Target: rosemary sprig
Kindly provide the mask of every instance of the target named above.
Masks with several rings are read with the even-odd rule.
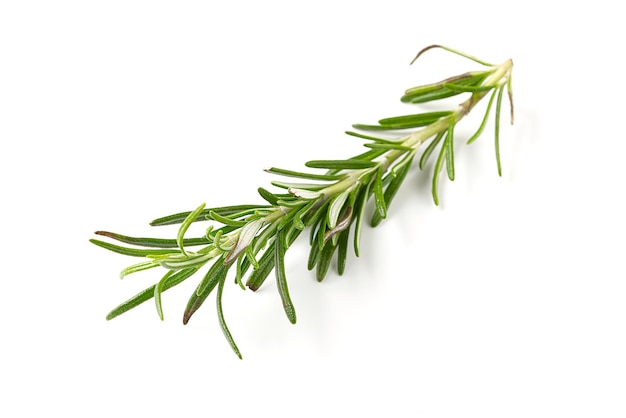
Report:
[[[400,100],[407,103],[426,103],[463,94],[470,96],[452,110],[413,114],[380,119],[377,124],[355,124],[352,128],[363,131],[403,131],[406,135],[396,138],[347,131],[348,135],[367,140],[368,151],[351,158],[335,160],[312,160],[305,164],[308,168],[323,169],[321,173],[302,172],[272,167],[264,171],[300,180],[293,182],[271,182],[276,187],[287,193],[274,193],[259,187],[258,192],[266,203],[261,205],[242,205],[208,208],[203,204],[194,210],[162,217],[151,222],[152,226],[180,224],[176,239],[139,238],[98,230],[96,234],[131,246],[118,245],[96,239],[89,241],[108,250],[146,260],[122,270],[122,277],[144,270],[161,267],[166,270],[164,276],[154,285],[134,296],[111,311],[106,318],[111,319],[153,298],[159,318],[163,319],[162,293],[206,268],[204,276],[191,296],[183,315],[183,324],[187,323],[216,287],[219,323],[231,347],[241,359],[240,353],[226,324],[222,308],[222,295],[226,277],[234,266],[236,283],[245,289],[244,285],[253,290],[259,289],[271,272],[275,271],[277,286],[287,318],[291,323],[296,323],[296,311],[289,294],[284,264],[285,254],[304,229],[310,228],[309,270],[316,269],[317,281],[323,281],[336,252],[339,275],[345,271],[348,243],[352,232],[356,257],[360,255],[359,244],[367,202],[373,197],[375,208],[370,224],[375,227],[387,217],[389,207],[407,174],[420,146],[427,143],[419,161],[419,168],[423,170],[429,157],[439,148],[432,177],[432,194],[435,205],[439,204],[438,187],[440,173],[444,167],[451,182],[455,178],[454,157],[455,127],[486,95],[490,96],[484,117],[476,132],[466,143],[472,143],[482,134],[495,99],[495,145],[498,174],[502,175],[499,146],[501,102],[506,87],[511,106],[511,124],[513,120],[511,77],[513,65],[510,59],[499,65],[493,65],[447,47],[433,44],[419,52],[413,61],[429,49],[440,48],[467,58],[483,66],[481,70],[460,74],[435,83],[408,89]],[[185,237],[191,224],[205,220],[210,223],[203,237]]]

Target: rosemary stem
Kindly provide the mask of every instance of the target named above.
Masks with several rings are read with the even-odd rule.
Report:
[[[152,225],[181,224],[176,239],[137,238],[100,231],[95,233],[135,246],[143,244],[146,248],[125,247],[95,240],[91,242],[106,249],[130,256],[146,257],[148,261],[132,265],[122,271],[121,276],[161,266],[167,271],[164,277],[155,285],[136,295],[113,310],[106,318],[111,319],[151,298],[155,300],[158,315],[162,318],[161,293],[186,279],[208,264],[212,264],[188,302],[183,318],[185,324],[217,285],[217,306],[220,325],[232,348],[241,357],[224,320],[222,309],[222,292],[229,268],[236,266],[235,282],[244,287],[242,278],[252,266],[245,286],[257,291],[272,270],[276,272],[277,287],[287,316],[293,324],[296,318],[285,275],[285,252],[306,227],[311,228],[308,269],[316,268],[317,280],[322,281],[336,253],[338,274],[343,274],[350,233],[354,239],[354,252],[358,257],[362,226],[368,202],[373,197],[375,209],[370,222],[374,227],[387,217],[389,206],[405,178],[420,146],[429,142],[419,160],[419,166],[422,170],[435,149],[439,149],[432,179],[433,203],[438,204],[437,184],[441,170],[445,165],[448,179],[454,180],[454,127],[486,96],[491,96],[478,131],[466,142],[471,143],[481,135],[496,95],[496,111],[495,142],[498,173],[501,174],[499,135],[501,103],[505,86],[510,100],[512,124],[513,114],[511,80],[513,61],[508,60],[499,65],[492,65],[475,57],[441,45],[431,45],[421,50],[414,60],[430,49],[441,48],[485,66],[482,70],[463,73],[437,82],[408,89],[400,99],[403,103],[421,104],[464,94],[470,96],[453,110],[429,112],[380,119],[376,125],[354,124],[355,129],[369,131],[403,131],[405,135],[394,138],[350,132],[346,134],[368,140],[367,151],[348,159],[334,160],[313,160],[306,163],[306,167],[329,170],[322,174],[288,170],[272,167],[264,171],[298,179],[298,182],[271,182],[275,186],[287,190],[289,194],[273,193],[262,188],[257,189],[267,204],[225,206],[206,209],[204,203],[194,211],[174,214],[152,221]],[[202,238],[184,238],[192,223],[206,220],[214,221],[220,226],[210,225]]]

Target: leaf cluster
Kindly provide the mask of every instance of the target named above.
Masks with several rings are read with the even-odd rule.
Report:
[[[360,240],[368,202],[373,199],[375,209],[369,220],[370,226],[377,226],[387,217],[391,203],[406,178],[421,145],[425,146],[419,157],[419,167],[424,170],[431,155],[436,154],[432,179],[432,194],[436,205],[439,201],[437,189],[440,173],[445,165],[448,179],[455,180],[454,156],[455,126],[482,98],[491,93],[483,120],[475,133],[467,142],[472,143],[482,134],[495,99],[496,103],[495,143],[498,173],[501,174],[499,135],[501,103],[505,86],[512,102],[510,60],[499,66],[493,66],[449,48],[436,46],[469,58],[489,68],[450,77],[439,82],[406,90],[400,101],[413,104],[427,103],[467,93],[470,97],[453,110],[411,114],[380,119],[377,124],[356,124],[345,134],[365,140],[366,151],[348,159],[308,161],[305,166],[318,172],[301,171],[272,167],[267,172],[287,178],[273,181],[274,191],[258,187],[258,194],[265,203],[206,208],[204,204],[192,211],[173,214],[151,221],[152,226],[178,225],[178,232],[173,239],[132,237],[105,231],[96,231],[96,235],[114,240],[117,244],[97,239],[90,240],[93,244],[114,252],[143,259],[121,271],[121,277],[149,269],[162,268],[165,272],[157,283],[127,300],[109,313],[106,319],[112,319],[153,298],[158,316],[163,319],[162,293],[200,272],[201,279],[190,297],[183,315],[185,325],[214,291],[219,323],[229,344],[237,355],[241,354],[226,324],[222,304],[224,285],[229,274],[242,289],[258,290],[273,272],[277,288],[285,314],[291,323],[296,323],[296,311],[290,296],[285,269],[285,254],[305,229],[309,229],[309,252],[307,268],[314,271],[318,282],[324,280],[334,259],[339,276],[344,274],[351,242],[356,257],[360,255]],[[187,237],[190,226],[198,222],[208,222],[204,236]],[[402,132],[404,136],[393,138],[367,132]]]

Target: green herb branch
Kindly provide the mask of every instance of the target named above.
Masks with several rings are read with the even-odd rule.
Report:
[[[485,97],[489,97],[483,121],[466,143],[471,144],[481,135],[489,118],[495,99],[495,151],[498,174],[501,175],[499,140],[501,105],[505,88],[509,98],[513,123],[511,77],[513,65],[510,59],[499,65],[493,65],[447,47],[432,45],[419,52],[413,61],[430,48],[440,48],[467,58],[483,66],[481,70],[460,74],[435,83],[408,89],[401,98],[402,102],[416,104],[431,102],[463,94],[469,94],[468,98],[452,110],[421,113],[385,118],[372,125],[357,124],[346,134],[365,140],[366,151],[349,159],[337,160],[315,160],[305,163],[307,167],[324,171],[313,173],[272,167],[264,170],[288,179],[271,183],[278,191],[257,190],[266,203],[206,208],[204,203],[194,210],[162,217],[151,222],[153,226],[180,224],[176,239],[139,238],[103,231],[94,233],[127,245],[119,245],[97,239],[90,240],[93,244],[118,253],[139,258],[143,260],[124,269],[120,277],[146,270],[159,268],[166,271],[159,281],[115,308],[107,316],[108,321],[153,298],[157,313],[163,320],[162,293],[199,272],[201,278],[184,311],[183,324],[187,323],[217,286],[216,307],[220,325],[231,347],[241,359],[241,354],[225,322],[222,307],[222,294],[228,273],[234,274],[234,281],[243,289],[258,290],[273,271],[285,314],[291,323],[296,323],[296,311],[290,297],[284,262],[286,252],[304,230],[308,228],[310,248],[307,269],[315,269],[318,282],[324,279],[336,253],[338,274],[344,274],[350,240],[357,257],[360,253],[360,237],[368,201],[373,197],[375,210],[369,224],[376,227],[387,215],[389,206],[405,178],[420,148],[424,148],[420,155],[418,165],[422,171],[430,157],[437,151],[432,178],[432,194],[435,204],[439,204],[438,187],[440,174],[445,166],[448,179],[455,180],[454,156],[455,126]],[[210,221],[204,236],[189,238],[186,233],[193,222]],[[396,136],[367,134],[363,132],[395,132]],[[398,137],[397,132],[407,132]]]

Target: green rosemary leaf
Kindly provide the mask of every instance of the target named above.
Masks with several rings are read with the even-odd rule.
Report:
[[[249,288],[254,291],[258,290],[273,269],[275,264],[274,255],[274,247],[269,247],[262,255],[258,262],[258,267],[254,269],[248,278],[246,285]]]
[[[396,176],[392,176],[391,180],[384,193],[385,206],[388,208],[404,180],[410,168],[413,157],[412,157],[397,171]],[[373,215],[371,221],[371,226],[374,227],[378,226],[383,219],[383,218],[377,210]]]
[[[346,160],[315,160],[309,161],[305,163],[306,166],[312,168],[335,169],[362,169],[374,167],[377,163],[372,161],[353,159]]]
[[[202,280],[199,284],[195,292],[196,296],[200,296],[205,293],[210,288],[209,294],[216,284],[220,274],[222,270],[227,269],[223,261],[223,256],[222,256],[214,262],[209,269]]]
[[[305,224],[303,219],[310,211],[313,207],[316,202],[314,201],[309,201],[304,207],[297,211],[297,215],[293,218],[294,225],[297,229],[302,230],[306,229],[305,228]]]
[[[357,198],[359,194],[362,189],[362,183],[358,182],[350,189],[352,189],[349,196],[347,206],[351,207],[349,208],[354,208]]]
[[[305,224],[305,226],[310,227],[309,245],[313,245],[314,242],[316,242],[317,238],[316,232],[321,222],[322,217],[326,216],[322,209],[325,207],[318,207],[310,217]]]
[[[420,170],[424,169],[426,163],[433,151],[446,133],[446,131],[442,131],[432,140],[424,151],[421,157],[419,162],[419,166]]]
[[[385,152],[387,151],[383,150],[372,149],[365,152],[354,157],[354,159],[367,160],[371,160],[385,154]]]
[[[219,280],[216,299],[216,304],[218,316],[219,323],[222,330],[225,336],[231,347],[237,356],[242,360],[242,356],[226,324],[223,312],[222,301],[223,289],[225,281],[227,270],[224,270],[220,275]]]
[[[94,244],[101,247],[114,252],[125,255],[137,257],[148,257],[154,255],[175,254],[179,253],[178,249],[174,250],[164,249],[140,249],[124,247],[113,244],[99,240],[95,239],[90,239],[89,241]]]
[[[491,108],[495,97],[497,92],[498,91],[494,90],[489,100],[486,110],[485,114],[479,127],[475,133],[466,141],[468,145],[475,141],[482,133],[485,127],[489,117]]]
[[[95,231],[96,235],[104,236],[124,243],[152,248],[176,248],[178,244],[175,239],[145,238],[131,237],[106,231]],[[188,238],[184,239],[184,244],[186,247],[207,244],[210,242],[206,238],[202,237],[200,238]]]
[[[269,203],[270,205],[275,206],[277,205],[278,197],[273,194],[262,187],[259,187],[257,190],[261,197]]]
[[[124,279],[123,278],[128,275],[141,271],[147,270],[152,268],[159,267],[160,263],[154,259],[149,261],[143,262],[129,266],[122,270],[120,274],[120,278]]]
[[[241,211],[259,209],[264,208],[268,208],[268,206],[258,205],[236,205],[232,206],[219,207],[208,209],[204,209],[194,222],[203,221],[207,221],[206,216],[209,215],[210,211],[214,211],[223,216],[228,216],[237,213]],[[193,212],[182,212],[176,214],[170,215],[153,220],[150,224],[152,226],[159,226],[177,224],[181,223]]]
[[[222,259],[220,257],[211,267],[190,297],[183,315],[183,324],[186,325],[194,313],[199,309],[216,286],[222,274],[225,276],[228,270],[228,266],[226,266],[222,263]]]
[[[502,171],[500,155],[500,144],[499,140],[500,122],[500,118],[502,98],[504,89],[504,85],[498,89],[498,96],[496,104],[495,119],[495,146],[498,174],[501,178],[502,174]]]
[[[282,206],[283,208],[287,208],[296,210],[303,206],[305,206],[308,202],[309,201],[304,201],[299,199],[292,194],[290,199],[280,199],[277,206]],[[292,188],[291,188],[292,191],[296,189]]]
[[[272,181],[271,184],[277,187],[285,189],[291,189],[293,188],[298,189],[302,189],[314,191],[320,190],[328,186],[331,183],[302,183],[286,182]],[[289,194],[289,197],[293,198],[293,195]]]
[[[447,149],[446,152],[446,167],[448,176],[451,181],[453,181],[455,177],[454,164],[454,143],[453,145],[454,137],[454,131],[455,121],[452,117],[447,133],[447,137],[444,143]]]
[[[454,96],[461,93],[446,88],[440,84],[434,85],[422,86],[409,90],[399,99],[404,103],[411,103],[415,104],[438,100]]]
[[[301,172],[293,171],[273,167],[265,169],[266,172],[280,175],[290,177],[294,177],[306,179],[323,180],[338,180],[344,177],[341,175],[330,175],[316,174]]]
[[[181,268],[199,267],[203,265],[209,260],[215,256],[207,253],[201,254],[196,254],[192,256],[186,256],[178,254],[178,255],[165,258],[163,257],[159,257],[158,260],[160,262],[161,266],[167,269],[176,270],[183,269]]]
[[[307,269],[310,271],[314,269],[318,262],[321,254],[321,250],[319,246],[320,245],[311,245],[307,264]],[[318,236],[317,234],[320,234],[320,231],[318,230],[316,235],[315,236],[316,241]]]
[[[154,293],[156,285],[153,285],[139,293],[115,308],[105,317],[108,321],[124,313],[150,299],[154,297]],[[173,273],[163,285],[161,292],[163,292],[181,283],[186,279],[193,275],[197,270],[196,268],[192,268],[183,270]]]
[[[356,137],[363,139],[374,141],[378,143],[395,143],[398,142],[390,139],[375,137],[358,133],[351,131],[344,132],[348,135]]]
[[[294,227],[290,227],[285,234],[286,246],[288,248],[292,245],[302,232],[302,230],[300,230]]]
[[[212,225],[206,230],[205,237],[208,239],[212,242],[216,240],[215,239],[218,234],[223,235],[227,234],[234,231],[238,229],[239,228],[228,225],[223,226],[219,228],[215,229],[213,225]]]
[[[302,215],[296,215],[293,220],[293,224],[296,229],[303,230],[305,229],[305,226],[302,220]]]
[[[164,318],[162,307],[161,295],[165,284],[174,272],[172,269],[165,274],[155,287],[154,292],[154,297],[157,313],[160,318],[163,322]]]
[[[290,297],[287,283],[284,262],[285,253],[287,248],[283,231],[279,231],[276,237],[274,254],[275,258],[275,272],[279,294],[281,298],[284,310],[289,320],[292,324],[296,324],[296,312]]]
[[[358,124],[354,124],[351,126],[355,129],[370,131],[384,131],[397,130],[410,129],[416,127],[412,125],[378,125]]]
[[[189,227],[196,219],[202,212],[205,207],[205,203],[202,203],[200,206],[190,213],[188,217],[183,221],[179,229],[177,236],[177,242],[179,247],[181,251],[184,255],[188,256],[185,247],[183,243],[184,236]]]
[[[383,185],[382,178],[383,176],[382,167],[380,167],[376,176],[374,179],[373,190],[377,212],[381,218],[386,218],[386,208],[384,196],[383,191]]]
[[[394,126],[417,127],[429,125],[443,117],[449,116],[453,112],[449,111],[440,111],[438,112],[432,112],[417,114],[394,117],[387,118],[379,120],[378,124],[385,126]]]
[[[435,205],[439,205],[438,192],[438,181],[441,170],[444,163],[446,151],[447,151],[447,147],[444,140],[444,143],[441,148],[438,158],[436,162],[433,174],[432,183],[432,192],[433,198]]]
[[[221,230],[217,230],[214,236],[213,243],[213,244],[221,253],[227,252],[227,250],[222,247],[222,239],[223,231]]]
[[[337,247],[330,240],[323,248],[320,255],[316,270],[316,278],[318,282],[323,281],[327,273],[335,251]]]
[[[250,245],[245,249],[246,261],[247,259],[251,265],[256,269],[260,266],[259,265],[258,261],[257,261],[251,245]]]
[[[509,76],[509,78],[506,84],[507,88],[507,94],[509,99],[510,109],[510,124],[513,125],[514,123],[514,103],[513,99],[512,82],[512,76]]]
[[[424,103],[442,99],[458,95],[463,92],[445,87],[445,84],[452,83],[456,86],[476,86],[483,82],[490,73],[489,70],[485,72],[467,73],[452,77],[437,83],[408,89],[402,97],[400,101],[407,103]]]
[[[241,259],[240,266],[240,281],[238,284],[243,287],[244,291],[245,290],[245,286],[243,283],[243,278],[244,276],[247,272],[250,266],[254,266],[253,262],[251,262],[251,259],[247,251],[244,254],[240,255],[239,259]],[[253,256],[252,258],[255,263],[256,261]]]
[[[391,143],[371,143],[367,144],[364,144],[365,147],[375,149],[379,149],[387,151],[388,150],[392,150],[411,151],[413,148],[399,144]]]
[[[255,216],[257,218],[263,217],[269,214],[272,210],[276,209],[274,207],[265,205],[267,206],[260,206],[256,208],[244,210],[229,214],[225,214],[221,212],[217,212],[218,214],[223,216],[227,216],[231,219],[239,219],[243,217],[248,217],[247,221],[251,215]],[[227,233],[226,229],[224,232]]]
[[[365,210],[368,199],[369,198],[371,182],[366,186],[361,195],[358,208],[355,228],[354,237],[354,241],[353,245],[355,254],[358,258],[360,254],[360,241],[362,226],[362,222],[364,218]]]
[[[220,214],[214,211],[210,211],[209,213],[209,217],[214,220],[223,224],[223,225],[230,226],[237,228],[245,225],[246,223],[245,221],[241,221],[232,219],[228,217],[220,215]]]
[[[318,231],[317,242],[320,250],[322,249],[325,243],[324,239],[327,227],[327,217],[323,217],[321,220]]]
[[[235,283],[239,285],[242,290],[245,290],[245,286],[242,281],[243,274],[242,265],[245,259],[245,253],[240,255],[237,259],[236,263],[236,270]]]
[[[338,245],[338,259],[337,270],[339,275],[343,275],[346,265],[347,255],[347,251],[349,236],[349,229],[346,229],[339,234]]]
[[[318,260],[318,257],[322,247],[318,244],[323,241],[323,236],[321,237],[319,236],[324,234],[325,224],[326,219],[327,219],[325,211],[326,205],[317,210],[315,217],[316,217],[315,221],[311,225],[310,233],[309,242],[311,248],[309,254],[308,262],[307,266],[308,270],[312,270],[315,266]]]
[[[489,85],[487,86],[471,86],[469,85],[465,86],[460,84],[450,83],[444,83],[444,87],[451,90],[463,93],[464,92],[482,92],[491,90],[494,87]]]

